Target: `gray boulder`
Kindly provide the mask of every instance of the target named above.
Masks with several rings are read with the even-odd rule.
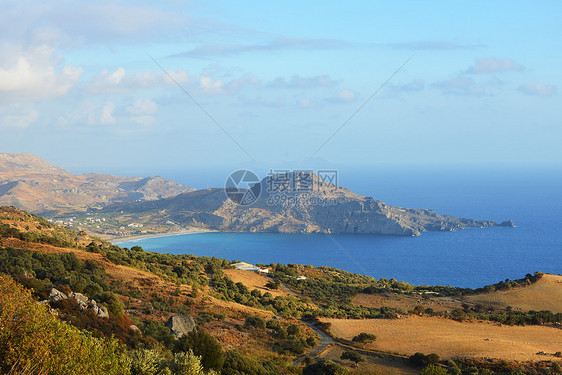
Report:
[[[88,297],[80,293],[76,293],[72,292],[68,295],[68,298],[71,298],[76,300],[78,304],[80,310],[85,310],[88,306]]]
[[[68,298],[70,298],[74,299],[78,302],[83,302],[87,304],[88,302],[88,297],[80,293],[76,293],[73,292],[69,293]]]
[[[96,316],[100,318],[104,318],[109,317],[108,311],[106,307],[102,305],[98,305],[93,299],[90,304],[86,307],[92,310],[96,315]]]
[[[49,297],[51,300],[52,301],[57,302],[61,300],[66,299],[68,298],[66,294],[60,291],[55,288],[52,288],[49,292]]]
[[[191,316],[187,315],[174,315],[169,318],[165,325],[171,330],[173,335],[177,338],[181,337],[182,335],[186,334],[191,331],[195,328],[195,321]]]
[[[109,317],[108,309],[104,306],[102,305],[98,305],[98,311],[97,315],[98,317],[103,318]]]

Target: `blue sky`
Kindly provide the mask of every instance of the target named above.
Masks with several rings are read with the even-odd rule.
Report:
[[[359,1],[352,3],[317,1],[252,2],[182,1],[141,2],[113,1],[22,1],[0,1],[0,152],[29,152],[76,172],[101,171],[125,174],[154,174],[159,170],[187,169],[196,167],[257,165],[275,168],[308,159],[407,59],[412,58],[315,156],[315,164],[350,166],[410,164],[435,165],[561,163],[562,115],[561,95],[562,85],[562,3],[558,1],[454,1]],[[231,140],[150,58],[154,58],[205,110],[235,141]]]

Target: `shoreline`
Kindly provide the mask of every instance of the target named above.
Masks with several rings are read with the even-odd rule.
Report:
[[[149,234],[143,234],[124,237],[119,237],[105,238],[104,240],[108,241],[117,246],[120,243],[146,239],[152,238],[156,238],[174,236],[188,234],[193,234],[206,233],[217,232],[213,230],[199,229],[186,229],[182,230],[169,232]]]

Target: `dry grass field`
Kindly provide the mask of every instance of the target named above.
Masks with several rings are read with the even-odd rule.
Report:
[[[541,351],[552,354],[562,350],[562,329],[540,326],[505,326],[488,322],[468,323],[460,323],[452,320],[434,317],[423,317],[414,316],[407,318],[390,320],[384,319],[362,320],[322,319],[332,324],[331,331],[335,336],[350,340],[356,335],[362,332],[374,333],[377,337],[377,342],[367,345],[368,348],[411,355],[417,352],[438,354],[441,358],[450,359],[465,357],[481,358],[485,357],[509,360],[528,361],[549,360],[555,358],[550,356],[538,355]]]
[[[414,309],[418,304],[426,308],[431,308],[436,312],[441,312],[461,309],[461,302],[448,298],[433,298],[430,300],[425,300],[420,296],[415,296],[395,294],[382,295],[378,294],[366,294],[360,293],[353,298],[352,303],[357,306],[361,305],[367,307],[373,307],[378,308],[385,306],[399,309],[403,311],[409,311]]]
[[[464,299],[469,302],[493,306],[497,308],[505,308],[508,306],[525,311],[534,310],[538,311],[545,310],[549,310],[556,313],[562,313],[562,276],[556,275],[546,274],[539,280],[530,286],[486,294],[467,296]]]
[[[277,290],[271,290],[265,287],[266,283],[271,282],[271,280],[264,276],[257,274],[256,272],[233,269],[225,269],[223,273],[235,282],[242,282],[250,290],[257,289],[263,292],[261,293],[270,292],[274,297],[279,296],[288,296],[289,294],[280,288]]]

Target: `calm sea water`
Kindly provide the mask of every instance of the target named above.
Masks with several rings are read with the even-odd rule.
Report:
[[[339,183],[361,194],[369,195],[393,205],[416,208],[431,208],[440,213],[463,217],[501,221],[511,219],[516,223],[517,228],[486,228],[470,229],[453,232],[426,232],[418,237],[402,237],[363,235],[297,235],[258,233],[208,233],[179,235],[130,241],[118,244],[125,247],[140,245],[146,250],[176,254],[191,254],[217,257],[254,263],[292,263],[330,266],[379,278],[393,278],[417,285],[448,285],[475,288],[507,279],[522,278],[525,274],[539,271],[562,274],[562,170],[558,168],[466,168],[461,171],[451,169],[351,170],[340,171]]]

